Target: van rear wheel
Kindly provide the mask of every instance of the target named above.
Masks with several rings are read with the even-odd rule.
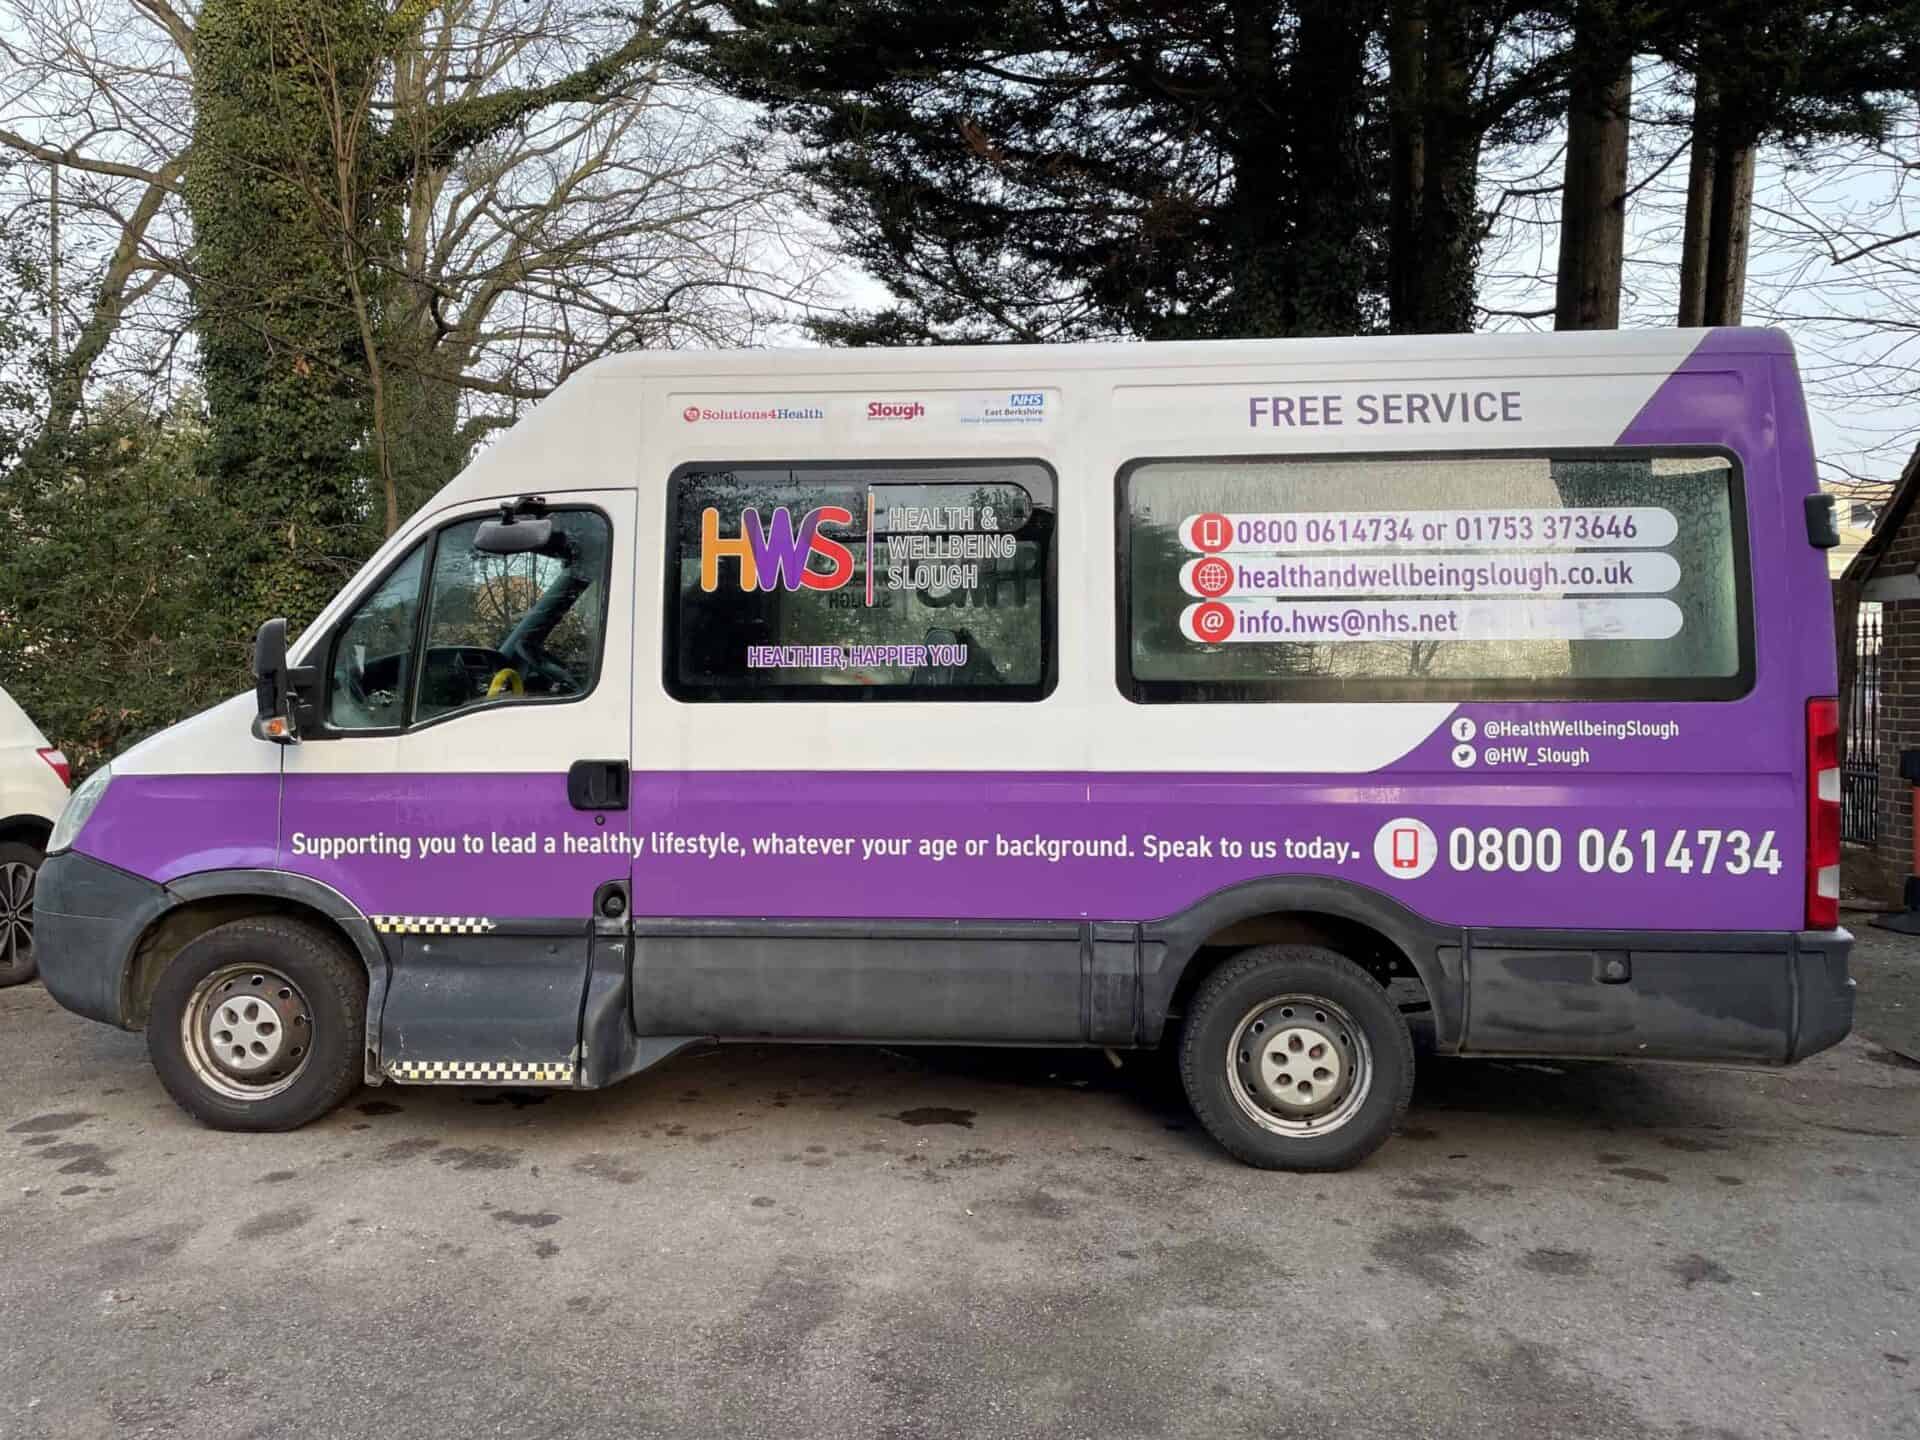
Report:
[[[276,1132],[296,1128],[330,1111],[354,1091],[360,1077],[366,990],[362,967],[335,938],[308,924],[276,915],[238,920],[212,928],[185,946],[160,975],[147,1023],[148,1052],[164,1086],[181,1108],[215,1129]]]
[[[1225,962],[1202,985],[1187,1013],[1181,1040],[1181,1076],[1191,1107],[1210,1134],[1238,1159],[1260,1168],[1311,1171],[1339,1170],[1357,1164],[1385,1142],[1404,1114],[1410,1098],[1415,1065],[1408,1026],[1384,989],[1356,964],[1331,950],[1300,944],[1253,948]]]

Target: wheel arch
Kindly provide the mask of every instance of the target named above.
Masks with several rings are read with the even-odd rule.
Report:
[[[1368,887],[1329,877],[1299,876],[1250,880],[1213,893],[1186,910],[1142,926],[1142,1008],[1146,1043],[1158,1044],[1169,1019],[1180,1015],[1186,1000],[1224,957],[1253,944],[1290,941],[1325,945],[1360,963],[1385,984],[1396,978],[1417,978],[1432,1006],[1436,1047],[1445,1053],[1458,1049],[1464,1021],[1463,930],[1433,924],[1397,901]]]
[[[227,921],[265,914],[276,914],[303,919],[344,940],[366,971],[368,986],[364,1064],[367,1083],[381,1083],[377,1057],[380,1013],[388,985],[390,962],[381,939],[364,913],[341,893],[321,881],[283,871],[256,869],[204,871],[175,879],[165,887],[172,902],[148,922],[129,953],[123,976],[122,1012],[129,1028],[143,1028],[147,1020],[154,991],[164,967],[192,940]]]
[[[0,842],[16,842],[30,844],[44,851],[53,829],[53,822],[36,813],[21,813],[0,818]]]

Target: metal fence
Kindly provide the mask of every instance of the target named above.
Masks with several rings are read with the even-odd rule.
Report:
[[[1846,707],[1845,737],[1847,749],[1842,762],[1842,834],[1845,841],[1871,846],[1877,838],[1877,800],[1879,777],[1882,615],[1879,604],[1863,603],[1859,608],[1855,642],[1855,667],[1852,685],[1843,702]]]

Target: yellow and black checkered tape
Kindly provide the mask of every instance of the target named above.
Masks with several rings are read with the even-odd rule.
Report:
[[[475,916],[381,915],[370,915],[368,920],[377,932],[388,934],[483,934],[493,930],[497,924],[492,918]]]
[[[571,1085],[574,1079],[575,1065],[572,1060],[545,1061],[471,1060],[394,1060],[385,1065],[387,1075],[401,1083],[495,1085],[528,1084]]]

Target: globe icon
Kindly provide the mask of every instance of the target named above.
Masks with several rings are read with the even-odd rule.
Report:
[[[1233,575],[1231,567],[1224,561],[1214,558],[1201,560],[1191,573],[1195,590],[1202,596],[1213,597],[1225,594],[1233,585]]]

